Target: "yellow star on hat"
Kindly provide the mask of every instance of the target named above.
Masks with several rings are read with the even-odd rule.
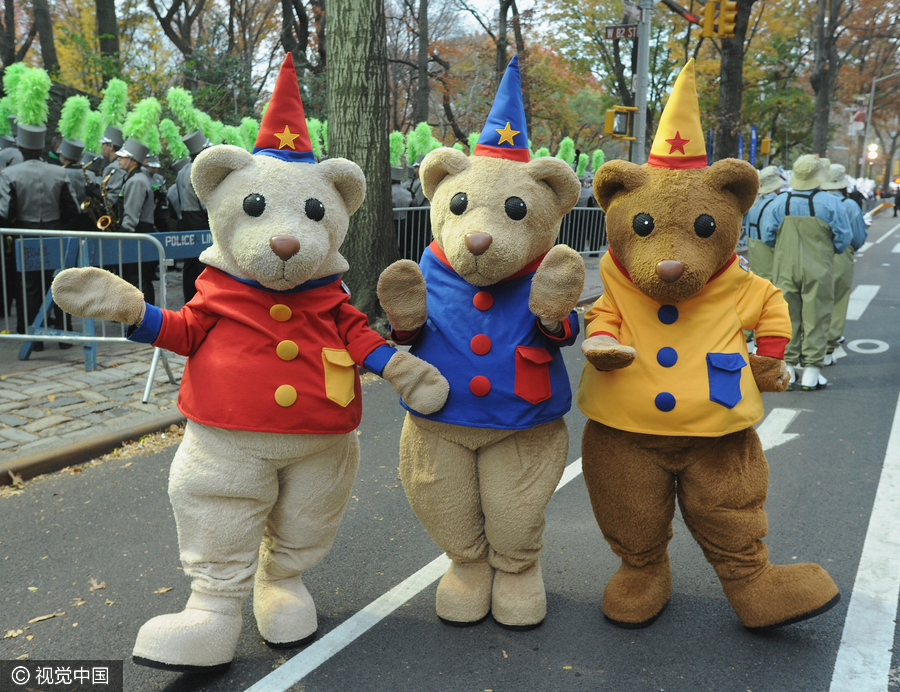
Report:
[[[520,131],[516,131],[511,129],[510,121],[507,121],[506,126],[502,129],[496,129],[496,131],[500,136],[498,144],[499,145],[507,142],[514,147],[514,142],[513,140],[515,135],[520,134]]]
[[[648,160],[649,165],[661,168],[702,168],[707,166],[707,155],[700,118],[699,104],[696,92],[694,62],[692,58],[679,73],[668,101],[662,114]]]
[[[279,139],[280,143],[278,148],[290,147],[291,149],[295,149],[294,140],[299,137],[299,133],[295,134],[291,133],[288,125],[285,125],[284,131],[280,133],[276,132],[274,134]]]

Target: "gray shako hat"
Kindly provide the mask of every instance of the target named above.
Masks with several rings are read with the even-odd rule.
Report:
[[[402,168],[399,166],[391,166],[391,180],[392,184],[395,183],[400,183],[402,180]]]
[[[142,164],[150,152],[148,148],[133,138],[128,138],[116,153],[116,156],[121,157],[131,158]]]
[[[43,150],[45,144],[46,126],[35,126],[22,124],[17,127],[16,142],[19,147],[32,150]]]
[[[17,116],[13,115],[8,115],[8,119],[11,129],[11,134],[14,139],[17,135]]]
[[[100,156],[91,152],[87,151],[83,155],[81,161],[81,165],[91,171],[97,174],[100,174],[107,162]]]
[[[14,138],[10,136],[4,135],[0,135],[0,150],[16,146],[16,142]]]
[[[150,155],[146,157],[145,165],[149,168],[156,168],[156,169],[160,168],[160,163],[157,155]]]
[[[64,157],[74,162],[78,162],[81,158],[84,151],[85,145],[81,140],[75,139],[64,139],[61,143],[59,149],[59,154]]]
[[[190,157],[183,157],[173,163],[171,167],[174,172],[177,173],[183,168],[191,162]]]
[[[101,143],[108,144],[112,144],[117,149],[122,148],[124,141],[122,130],[120,128],[110,125],[105,129],[104,134],[101,140]]]
[[[182,137],[182,141],[188,149],[190,156],[195,156],[205,149],[210,146],[210,142],[200,130],[197,130]]]

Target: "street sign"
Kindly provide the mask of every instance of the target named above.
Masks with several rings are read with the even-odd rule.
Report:
[[[633,39],[637,38],[637,24],[630,24],[628,25],[617,25],[605,27],[605,38],[609,40],[624,39]]]

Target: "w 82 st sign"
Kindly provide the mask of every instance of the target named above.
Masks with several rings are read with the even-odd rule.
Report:
[[[605,38],[609,40],[628,39],[633,39],[637,38],[637,24],[630,24],[628,25],[617,25],[605,27]]]

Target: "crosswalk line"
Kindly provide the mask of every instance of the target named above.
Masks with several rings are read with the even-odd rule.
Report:
[[[872,300],[876,296],[880,289],[880,285],[866,285],[860,284],[852,292],[850,296],[846,319],[855,321],[860,319],[866,310]]]

